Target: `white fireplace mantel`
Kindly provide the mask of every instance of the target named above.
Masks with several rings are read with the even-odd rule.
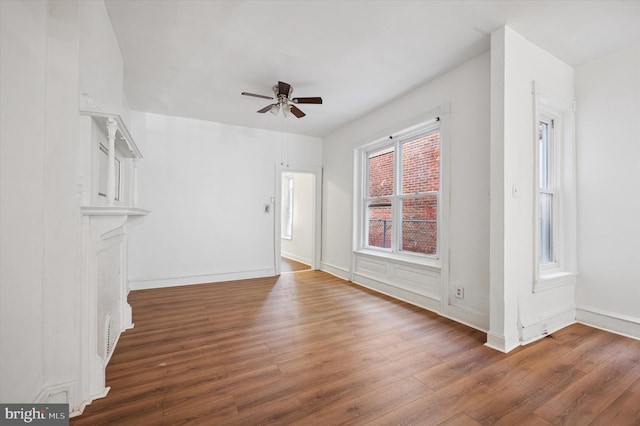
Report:
[[[140,224],[150,211],[137,207],[137,163],[142,155],[121,117],[116,114],[90,110],[81,110],[81,134],[79,148],[80,166],[78,180],[78,197],[81,205],[82,231],[82,284],[80,298],[81,334],[82,346],[80,357],[81,378],[79,388],[85,405],[97,398],[105,396],[108,391],[105,379],[105,370],[121,333],[127,329],[133,327],[131,308],[127,300],[129,291],[128,272],[128,241],[132,228]],[[71,415],[82,413],[82,407]]]

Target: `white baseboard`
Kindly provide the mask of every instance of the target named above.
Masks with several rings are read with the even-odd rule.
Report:
[[[440,315],[488,334],[489,324],[489,314],[473,308],[454,305],[449,305],[446,313],[441,313]]]
[[[134,280],[129,280],[129,286],[130,290],[135,290],[170,287],[197,284],[239,280],[275,276],[275,271],[274,267],[269,269],[261,269],[249,271],[203,275],[185,276],[179,277],[165,278]]]
[[[576,309],[574,304],[562,306],[558,308],[541,314],[534,317],[521,320],[520,329],[520,341],[522,345],[529,344],[570,325],[576,323]]]
[[[311,266],[313,263],[310,259],[301,257],[294,254],[282,252],[281,256],[288,259]]]
[[[321,262],[320,270],[326,272],[339,278],[343,279],[347,281],[351,281],[351,274],[349,270],[345,268],[339,267],[325,262]]]
[[[86,407],[87,406],[91,404],[94,400],[106,397],[109,391],[110,391],[110,387],[105,387],[104,391],[100,394],[94,395],[87,400],[82,403],[76,410],[72,409],[71,414],[70,412],[70,417],[75,417],[81,415]]]
[[[576,309],[576,318],[577,322],[596,328],[635,339],[640,340],[640,318],[623,315],[590,307],[583,306]]]
[[[510,337],[490,331],[487,334],[487,341],[484,345],[490,348],[504,353],[507,353],[521,345],[516,335]]]
[[[74,395],[74,391],[76,387],[76,381],[70,381],[68,382],[45,386],[41,389],[34,402],[35,403],[64,403],[73,405]]]
[[[358,285],[402,301],[438,314],[441,314],[440,310],[441,302],[438,300],[406,290],[360,275],[355,275],[353,282]]]

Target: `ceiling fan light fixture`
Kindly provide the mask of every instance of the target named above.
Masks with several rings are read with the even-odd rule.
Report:
[[[273,86],[274,97],[267,96],[248,92],[242,92],[241,95],[267,99],[275,99],[276,103],[263,107],[256,112],[261,113],[265,113],[269,110],[276,117],[281,109],[284,117],[288,117],[293,114],[296,118],[303,118],[306,114],[297,107],[296,104],[322,104],[322,97],[305,97],[291,98],[291,94],[293,93],[293,89],[291,85],[287,83],[279,81],[277,85]]]

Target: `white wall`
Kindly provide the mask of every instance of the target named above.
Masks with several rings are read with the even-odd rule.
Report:
[[[507,26],[492,33],[492,52],[491,181],[492,202],[491,239],[491,327],[488,337],[489,346],[507,351],[527,340],[541,336],[546,329],[549,333],[575,320],[574,285],[567,285],[543,292],[533,293],[534,241],[534,119],[532,89],[532,81],[536,81],[539,92],[570,109],[573,98],[573,69],[569,66],[530,42]],[[517,196],[512,192],[517,188]]]
[[[2,2],[1,16],[2,64],[1,80],[2,104],[1,110],[2,172],[1,231],[2,235],[1,266],[1,369],[0,398],[3,402],[48,401],[66,402],[73,397],[76,362],[78,358],[74,311],[79,247],[79,210],[75,191],[78,126],[78,2]]]
[[[95,103],[99,110],[121,115],[126,124],[130,128],[130,110],[123,90],[124,66],[119,46],[111,25],[110,19],[103,1],[80,1],[80,92],[90,97]]]
[[[208,282],[271,275],[275,274],[275,220],[272,199],[276,193],[276,165],[283,163],[302,166],[321,166],[322,148],[320,139],[197,120],[134,112],[132,116],[132,129],[145,156],[139,167],[139,206],[153,211],[130,240],[130,280],[132,289]],[[270,206],[270,213],[264,214],[265,204]]]
[[[82,62],[91,49],[102,52],[92,57],[92,70],[84,69],[83,81],[103,81],[123,100],[121,75],[104,74],[94,75],[95,70],[109,69],[111,59],[120,55],[116,44],[104,45],[96,41],[114,36],[109,26],[102,25],[109,20],[102,2],[58,1],[0,1],[0,93],[0,163],[0,294],[0,402],[69,402],[72,410],[88,399],[81,391],[81,343],[79,339],[80,279],[80,207],[78,188],[79,111]],[[91,33],[94,41],[82,41],[83,31]]]
[[[489,220],[489,53],[485,53],[441,77],[428,83],[382,108],[339,129],[325,139],[324,154],[322,264],[323,269],[348,279],[352,278],[352,267],[354,159],[353,152],[355,147],[372,141],[413,120],[414,124],[429,111],[447,102],[451,108],[448,130],[450,152],[450,205],[448,239],[442,242],[443,251],[449,251],[449,276],[438,283],[438,306],[433,306],[423,297],[396,287],[391,282],[380,283],[378,289],[416,304],[430,308],[482,329],[488,329],[489,266],[488,262]],[[454,285],[465,287],[465,300],[450,297]],[[434,280],[440,280],[437,273]]]
[[[292,234],[290,239],[282,238],[281,245],[282,256],[301,262],[308,265],[312,265],[313,261],[313,241],[314,225],[313,221],[314,215],[314,175],[310,173],[287,173],[293,180],[293,205],[292,228]],[[288,181],[283,173],[282,185],[283,195],[287,187],[285,185]]]
[[[45,230],[44,217],[45,206],[43,198],[45,174],[45,105],[47,33],[47,3],[41,2],[2,1],[0,5],[0,94],[0,166],[0,263],[0,377],[0,402],[33,401],[44,384],[43,321],[43,284],[44,258],[43,243]]]
[[[636,46],[595,60],[576,68],[578,159],[578,222],[579,240],[578,261],[580,273],[576,293],[579,321],[640,338],[640,98],[640,46]]]

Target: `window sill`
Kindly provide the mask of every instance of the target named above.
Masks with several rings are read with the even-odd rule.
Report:
[[[388,260],[392,262],[415,266],[425,267],[434,271],[441,271],[440,259],[436,257],[431,257],[414,255],[400,254],[368,249],[362,249],[354,250],[354,254],[359,255],[363,255]]]
[[[575,285],[576,279],[577,274],[569,272],[556,272],[552,273],[545,273],[541,274],[538,280],[534,284],[533,288],[533,292],[536,293],[557,288],[566,286]]]

